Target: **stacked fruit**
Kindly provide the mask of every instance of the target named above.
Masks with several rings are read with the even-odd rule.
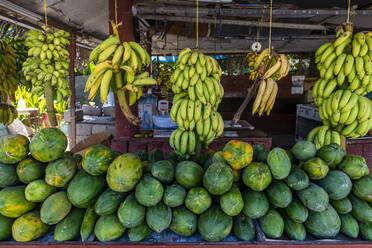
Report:
[[[250,78],[251,76],[254,81],[258,77],[260,73],[263,75],[261,80],[259,84],[257,95],[254,102],[252,110],[252,114],[258,112],[260,116],[265,112],[269,115],[274,105],[275,101],[278,91],[278,86],[276,82],[287,75],[289,71],[290,67],[287,57],[283,54],[277,55],[270,55],[270,50],[267,48],[260,53],[257,57],[254,63],[254,70],[252,70]]]
[[[352,32],[346,30],[332,43],[323,44],[315,53],[317,66],[320,72],[321,77],[314,86],[312,93],[315,102],[319,107],[319,114],[325,126],[313,129],[310,133],[309,140],[315,142],[318,147],[327,144],[333,140],[328,137],[334,137],[333,142],[338,142],[340,134],[346,137],[356,138],[367,134],[372,127],[372,115],[371,111],[372,103],[369,99],[363,96],[372,90],[372,65],[371,60],[372,52],[372,32],[365,33],[360,32],[352,36]]]
[[[6,124],[10,125],[14,120],[17,116],[18,114],[16,109],[14,106],[7,104],[0,103],[0,123]]]
[[[177,124],[179,128],[173,132],[170,138],[170,146],[174,149],[181,155],[187,157],[195,154],[199,146],[199,142],[204,142],[206,146],[222,134],[224,127],[224,123],[222,117],[217,111],[218,106],[222,99],[224,92],[220,79],[222,72],[220,67],[215,59],[187,48],[180,52],[176,63],[177,67],[172,75],[170,80],[173,84],[172,89],[175,94],[173,101],[173,105],[170,114],[172,120]]]
[[[255,80],[258,76],[258,71],[254,70],[254,65],[258,55],[258,52],[254,51],[256,52],[249,52],[246,56],[247,61],[248,59],[248,66],[252,69],[249,72],[249,79],[251,80]]]
[[[82,156],[66,152],[67,139],[59,129],[42,129],[31,141],[20,135],[3,136],[0,140],[0,225],[0,240],[8,240],[12,237],[18,242],[36,240],[52,228],[55,241],[75,240],[80,236],[82,241],[97,239],[104,242],[120,239],[128,229],[128,240],[136,242],[157,237],[169,239],[169,231],[165,236],[157,234],[169,229],[173,232],[172,238],[189,237],[199,232],[202,238],[208,241],[223,241],[232,231],[239,240],[255,240],[257,230],[269,238],[280,239],[284,233],[290,240],[304,240],[310,235],[317,239],[334,238],[339,232],[351,238],[358,238],[359,234],[363,239],[372,240],[372,178],[365,160],[361,156],[346,155],[340,146],[332,144],[316,150],[313,143],[305,141],[299,142],[289,152],[277,147],[269,151],[260,146],[253,146],[233,139],[211,157],[206,153],[201,154],[192,161],[187,161],[173,152],[165,159],[162,150],[156,149],[148,153],[141,151],[123,154],[114,152],[104,145],[95,145],[88,148]]]
[[[1,100],[7,102],[8,96],[12,99],[14,98],[14,94],[18,87],[18,84],[16,78],[16,70],[17,72],[16,63],[16,55],[13,48],[4,41],[0,41],[0,78],[1,82],[0,86]]]
[[[149,54],[136,42],[125,42],[121,43],[119,37],[115,35],[111,35],[91,52],[90,56],[90,60],[97,63],[95,68],[86,82],[85,92],[90,90],[89,99],[94,99],[98,92],[100,92],[100,101],[103,103],[107,102],[107,97],[111,88],[117,94],[120,106],[124,115],[132,124],[137,125],[141,122],[139,119],[131,113],[126,98],[125,91],[129,91],[130,105],[134,104],[142,95],[142,86],[156,85],[156,80],[150,78],[148,72],[143,72],[151,63]]]
[[[24,85],[28,85],[28,83],[25,79],[22,69],[22,66],[28,55],[27,50],[27,48],[25,44],[26,39],[23,37],[17,37],[19,36],[11,38],[10,37],[5,39],[8,44],[14,49],[16,56],[16,61],[17,71],[16,78],[18,82],[24,84]]]
[[[69,40],[67,39],[70,35],[69,33],[63,30],[55,31],[44,26],[43,27],[44,31],[38,30],[30,30],[27,34],[25,45],[29,48],[28,53],[28,57],[23,64],[23,70],[26,80],[31,82],[33,86],[33,93],[38,93],[43,92],[46,96],[48,89],[44,86],[51,85],[52,89],[53,97],[58,103],[71,94],[69,83],[66,78],[69,74],[69,52],[64,48],[70,44]]]

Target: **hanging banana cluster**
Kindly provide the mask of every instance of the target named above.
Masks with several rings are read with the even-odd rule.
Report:
[[[27,50],[28,50],[25,44],[26,39],[24,38],[26,37],[22,37],[16,36],[18,37],[9,37],[4,40],[14,49],[16,56],[16,68],[17,66],[16,77],[18,83],[29,86],[29,82],[26,81],[22,70],[22,66],[28,55]]]
[[[340,135],[347,137],[354,138],[365,136],[372,127],[372,104],[370,100],[363,96],[372,90],[372,32],[360,32],[354,35],[349,31],[341,31],[339,37],[332,43],[325,43],[315,53],[317,68],[319,69],[321,78],[316,82],[312,90],[312,94],[314,101],[319,107],[319,114],[325,126],[328,127],[329,132],[336,132]],[[318,140],[320,146],[326,145],[329,139],[324,134],[324,126],[321,128],[314,128],[309,135],[310,141],[315,137],[315,133],[320,133]]]
[[[254,65],[258,55],[258,52],[254,51],[256,52],[251,52],[247,53],[246,58],[248,61],[248,65],[250,68],[249,74],[249,78],[250,80],[254,80],[256,79],[258,75],[258,71],[254,70]]]
[[[18,87],[18,84],[16,78],[16,70],[17,72],[16,63],[16,55],[13,48],[4,41],[2,40],[0,43],[0,79],[1,81],[0,86],[1,100],[6,102],[9,96],[10,99],[14,99],[14,94]]]
[[[103,103],[107,102],[107,98],[110,88],[116,93],[123,113],[128,120],[134,125],[138,125],[140,121],[137,117],[132,114],[129,108],[125,93],[127,90],[129,93],[129,104],[132,105],[142,96],[142,86],[156,85],[156,79],[150,78],[148,72],[143,72],[150,64],[150,56],[137,42],[125,42],[121,43],[119,37],[115,35],[111,35],[91,52],[90,57],[90,61],[94,61],[97,63],[95,68],[89,77],[86,83],[85,92],[90,91],[88,99],[93,100],[99,91],[100,95],[100,101]]]
[[[28,57],[23,64],[23,70],[26,80],[31,82],[33,86],[32,90],[32,94],[45,93],[45,85],[50,83],[53,91],[53,99],[55,99],[58,103],[71,94],[69,83],[66,78],[69,74],[69,53],[66,48],[70,43],[67,38],[71,35],[69,33],[63,30],[56,31],[56,32],[49,28],[43,26],[43,31],[39,30],[31,30],[26,34],[27,36],[25,44],[29,48],[28,53]]]
[[[359,32],[352,37],[350,30],[342,33],[338,39],[332,43],[325,43],[315,52],[317,67],[320,72],[321,79],[318,80],[314,86],[312,94],[315,102],[317,105],[321,105],[326,98],[332,93],[338,89],[347,89],[359,95],[365,95],[372,90],[372,32],[362,33],[364,32]]]
[[[278,86],[276,81],[284,77],[288,74],[290,67],[286,54],[280,54],[277,56],[270,56],[270,52],[268,48],[265,49],[259,54],[254,62],[253,69],[249,77],[254,80],[258,77],[259,73],[263,73],[263,79],[260,81],[257,94],[253,105],[252,112],[253,115],[258,112],[260,116],[265,112],[269,116],[271,111],[274,106],[276,98],[278,91]],[[262,67],[268,58],[268,61],[265,69],[263,72]]]
[[[8,104],[0,103],[0,123],[10,125],[18,115],[16,108],[13,106]]]
[[[207,147],[213,140],[221,135],[224,129],[224,123],[222,117],[217,111],[218,106],[222,99],[224,94],[224,90],[220,82],[220,78],[222,71],[217,61],[213,58],[185,47],[180,53],[176,62],[177,67],[170,80],[173,85],[172,89],[175,94],[170,114],[172,120],[177,124],[179,128],[173,132],[170,138],[170,145],[178,154],[184,157],[188,157],[195,154],[199,148],[202,141]]]
[[[340,145],[341,145],[341,135],[336,131],[332,130],[329,126],[325,125],[314,128],[310,131],[307,137],[307,140],[313,142],[318,150],[320,148],[323,146],[333,143]]]

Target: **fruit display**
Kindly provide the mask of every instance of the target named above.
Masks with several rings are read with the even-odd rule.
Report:
[[[278,93],[278,86],[277,81],[286,76],[290,70],[290,66],[286,54],[277,54],[272,51],[268,48],[266,48],[259,54],[254,55],[249,57],[249,65],[252,64],[253,68],[250,72],[250,79],[253,80],[259,79],[260,80],[255,100],[253,104],[252,113],[253,115],[258,112],[260,116],[265,112],[269,115],[275,103],[275,100]]]
[[[3,103],[0,103],[0,123],[7,124],[11,124],[18,115],[16,108],[12,105]]]
[[[62,241],[95,239],[104,242],[122,239],[137,242],[165,236],[157,234],[168,230],[165,235],[177,235],[172,237],[194,237],[212,242],[224,241],[227,237],[245,241],[255,240],[256,233],[268,238],[298,240],[331,239],[340,233],[352,239],[359,237],[371,241],[372,211],[372,180],[365,159],[359,156],[346,154],[339,145],[333,143],[316,150],[314,142],[300,141],[287,151],[278,147],[268,150],[237,140],[230,140],[225,146],[210,157],[188,160],[172,151],[166,158],[160,149],[152,150],[149,155],[142,151],[135,154],[118,154],[101,145],[89,147],[82,157],[65,151],[67,145],[62,137],[56,141],[50,137],[60,134],[53,128],[40,130],[30,142],[23,136],[11,135],[0,138],[0,149],[5,155],[0,154],[0,225],[1,231],[0,240],[9,240],[12,236],[15,241],[24,242],[36,240],[50,230],[54,230],[54,241]],[[45,142],[40,143],[41,136]]]
[[[24,37],[17,36],[12,38],[8,37],[4,40],[14,49],[16,56],[16,69],[17,67],[16,75],[17,82],[29,86],[29,82],[26,81],[22,69],[23,64],[26,59],[27,59],[28,55],[27,48],[25,44],[26,38]]]
[[[361,32],[354,34],[349,30],[344,31],[342,30],[338,33],[339,37],[333,42],[323,44],[315,53],[315,61],[320,72],[320,78],[315,84],[312,90],[312,94],[315,104],[319,106],[319,115],[323,122],[324,126],[315,128],[309,133],[308,140],[314,142],[319,147],[332,143],[341,144],[341,137],[355,138],[365,136],[372,127],[372,101],[365,97],[366,94],[372,91],[372,32]]]
[[[193,51],[189,48],[185,48],[179,53],[176,68],[170,79],[172,86],[172,90],[175,94],[170,114],[171,119],[177,124],[178,129],[173,132],[170,138],[170,145],[180,156],[189,157],[196,154],[200,147],[201,142],[208,146],[213,140],[221,135],[224,129],[224,123],[221,115],[217,112],[218,106],[221,101],[224,94],[224,90],[220,82],[222,71],[218,63],[214,58],[198,52],[197,50]]]
[[[124,115],[133,125],[137,125],[141,122],[131,111],[129,107],[133,105],[142,95],[144,85],[145,86],[155,85],[157,81],[149,76],[149,73],[145,70],[151,63],[149,54],[136,42],[121,42],[117,35],[111,35],[94,49],[90,55],[90,61],[97,63],[95,69],[88,78],[84,91],[89,93],[88,99],[93,100],[99,92],[101,103],[107,102],[107,97],[109,93],[110,89],[117,94],[120,107]],[[129,97],[129,103],[126,95],[128,91]]]

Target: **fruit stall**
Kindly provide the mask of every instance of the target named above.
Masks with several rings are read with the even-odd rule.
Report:
[[[187,1],[119,0],[15,1],[0,1],[0,209],[0,247],[279,247],[372,247],[372,100],[372,27],[368,20],[372,15],[372,5],[367,1],[348,1],[344,3],[283,1],[199,0]],[[24,116],[32,108],[34,116]]]

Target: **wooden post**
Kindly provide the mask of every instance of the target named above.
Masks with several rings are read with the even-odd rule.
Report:
[[[118,27],[118,31],[121,41],[135,41],[134,32],[132,10],[132,0],[117,0],[117,14],[118,22],[122,22],[122,25]],[[116,137],[120,137],[131,136],[138,130],[138,127],[130,124],[129,122],[124,116],[120,108],[118,100],[115,94],[115,108],[116,130]],[[109,17],[108,24],[110,28],[110,34],[114,33],[113,32],[111,25],[109,21],[111,20],[115,20],[115,0],[109,0]],[[137,116],[138,112],[137,103],[131,109],[132,113]]]
[[[70,99],[70,114],[71,128],[70,126],[71,143],[72,147],[75,146],[76,142],[76,109],[75,100],[76,96],[75,87],[75,74],[74,69],[75,65],[76,53],[76,37],[73,33],[70,40],[70,44],[68,48],[69,52],[69,57],[70,61],[69,68],[69,78],[71,94]]]

